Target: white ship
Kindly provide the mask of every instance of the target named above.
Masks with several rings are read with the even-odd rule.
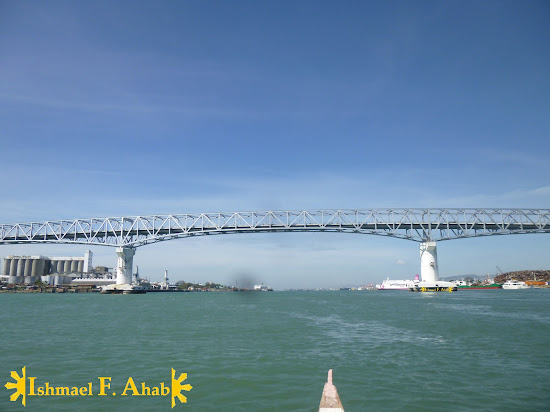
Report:
[[[260,285],[254,285],[254,291],[272,291],[274,290],[270,287],[262,284]]]
[[[375,285],[378,290],[410,290],[408,289],[414,287],[415,283],[413,280],[392,280],[388,279],[384,280],[382,284]]]
[[[412,292],[453,292],[459,290],[455,282],[450,282],[438,280],[436,281],[430,281],[432,282],[427,281],[415,282],[414,286],[409,289]]]
[[[147,290],[144,286],[129,284],[111,284],[109,285],[105,285],[101,287],[101,294],[143,294],[147,292]]]
[[[511,280],[509,280],[502,284],[502,289],[525,289],[530,287],[524,282],[522,281]]]

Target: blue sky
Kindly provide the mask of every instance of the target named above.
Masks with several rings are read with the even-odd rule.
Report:
[[[145,2],[141,1],[35,2],[1,1],[0,6],[0,102],[1,222],[8,223],[52,219],[196,212],[339,208],[432,207],[550,207],[550,75],[550,4],[545,1],[378,1],[374,2],[266,1]],[[166,242],[138,249],[135,260],[142,273],[159,280],[167,267],[172,279],[227,282],[241,275],[279,288],[329,286],[378,282],[386,277],[409,278],[420,271],[417,243],[366,235],[296,234],[238,235]],[[550,235],[496,237],[444,242],[438,248],[442,275],[495,273],[497,264],[504,270],[549,268]],[[1,256],[13,253],[80,255],[84,248],[78,245],[2,246]],[[96,264],[115,265],[114,249],[93,248]]]

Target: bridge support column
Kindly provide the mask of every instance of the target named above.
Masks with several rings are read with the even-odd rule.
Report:
[[[420,244],[421,272],[421,280],[424,282],[434,282],[439,280],[439,275],[437,259],[436,241],[425,241]]]
[[[117,267],[117,279],[116,284],[132,284],[132,279],[133,257],[135,253],[135,248],[119,247],[115,250],[118,256]]]

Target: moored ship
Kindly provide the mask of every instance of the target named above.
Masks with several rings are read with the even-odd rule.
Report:
[[[453,292],[458,290],[457,286],[454,282],[440,281],[436,281],[432,282],[422,281],[414,284],[408,291],[415,292]]]
[[[379,290],[408,290],[412,287],[414,287],[414,281],[410,280],[392,280],[388,279],[384,280],[382,284],[375,286]]]
[[[472,285],[457,285],[457,289],[460,290],[475,290],[496,289],[502,289],[502,285],[497,283],[491,283],[493,284],[484,285],[480,284],[476,285],[470,284]]]
[[[270,287],[262,284],[260,285],[254,285],[254,291],[272,291],[274,290]]]
[[[147,292],[147,290],[144,286],[129,284],[111,284],[109,285],[103,286],[100,293],[103,294],[143,294]]]

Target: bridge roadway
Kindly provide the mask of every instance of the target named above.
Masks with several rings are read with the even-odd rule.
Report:
[[[133,256],[137,247],[156,242],[202,235],[240,233],[314,231],[355,233],[388,236],[421,242],[421,271],[423,279],[438,279],[436,241],[483,236],[537,233],[550,233],[550,209],[448,209],[381,209],[323,210],[241,212],[185,214],[81,219],[9,224],[0,224],[0,244],[29,243],[70,243],[91,244],[118,247],[119,260],[117,270],[119,275],[123,272],[124,283],[131,278]]]

